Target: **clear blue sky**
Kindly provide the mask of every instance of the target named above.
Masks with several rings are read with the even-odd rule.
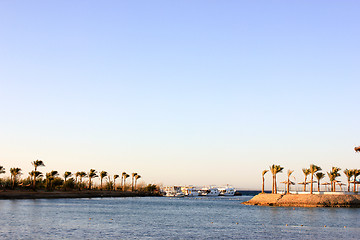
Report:
[[[148,182],[168,184],[229,184],[244,188],[261,188],[261,171],[274,163],[295,170],[296,181],[302,180],[301,169],[313,162],[327,171],[334,165],[343,168],[359,168],[360,155],[353,152],[354,145],[360,145],[360,27],[360,1],[321,1],[0,1],[0,162],[7,170],[11,167],[21,167],[25,173],[31,170],[31,160],[42,159],[47,166],[41,170],[75,171],[91,169],[106,170],[112,174],[137,171]],[[279,180],[284,179],[286,174],[279,174]]]

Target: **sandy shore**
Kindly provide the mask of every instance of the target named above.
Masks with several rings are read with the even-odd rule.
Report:
[[[43,199],[66,198],[86,198],[109,197],[138,197],[155,196],[159,196],[156,194],[145,192],[132,192],[110,191],[102,191],[96,190],[86,191],[88,190],[80,191],[55,191],[51,192],[41,191],[31,191],[8,190],[0,192],[0,199]]]
[[[300,194],[288,194],[284,195],[278,194],[258,194],[250,200],[241,204],[250,205],[272,206],[301,207],[360,207],[360,195],[322,195]]]

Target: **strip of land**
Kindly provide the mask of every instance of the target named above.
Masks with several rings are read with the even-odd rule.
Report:
[[[103,191],[95,190],[87,191],[89,190],[79,191],[54,191],[50,192],[44,191],[28,191],[10,190],[0,191],[0,199],[43,199],[66,198],[84,198],[119,197],[139,197],[154,196],[158,196],[158,194],[149,192],[133,192],[111,191]]]
[[[249,205],[272,206],[295,207],[356,207],[360,207],[360,195],[350,195],[345,194],[341,195],[326,195],[304,194],[258,194],[250,200],[242,203],[242,204]]]

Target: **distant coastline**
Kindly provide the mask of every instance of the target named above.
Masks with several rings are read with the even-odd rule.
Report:
[[[292,207],[351,207],[360,208],[360,195],[346,194],[337,195],[333,194],[316,195],[314,194],[264,194],[262,193],[255,196],[250,200],[242,203],[242,204],[247,205],[271,206]]]
[[[76,191],[50,191],[52,192],[44,191],[34,191],[28,190],[30,191],[18,190],[8,190],[0,192],[0,200],[13,199],[46,199],[69,198],[94,198],[117,197],[140,197],[159,196],[159,194],[150,192],[132,192],[110,191],[90,190]]]

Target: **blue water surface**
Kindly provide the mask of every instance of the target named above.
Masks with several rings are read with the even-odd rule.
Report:
[[[281,207],[248,206],[239,204],[243,201],[250,200],[250,196],[238,196],[240,197],[186,198],[148,197],[140,198],[104,198],[82,199],[49,199],[27,200],[0,200],[0,239],[360,239],[360,209],[352,208],[303,208]]]

